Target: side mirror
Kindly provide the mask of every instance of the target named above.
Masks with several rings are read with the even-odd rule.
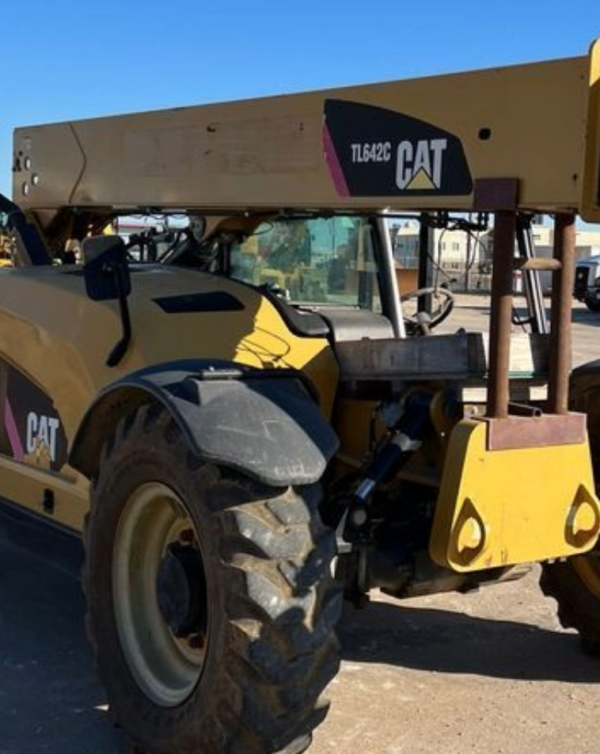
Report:
[[[106,363],[108,367],[116,367],[124,357],[128,349],[132,337],[131,324],[127,298],[131,291],[131,282],[128,264],[126,247],[122,239],[117,236],[97,236],[84,239],[82,246],[82,251],[84,262],[84,277],[87,295],[95,301],[118,300],[122,327],[122,336],[113,348],[107,358]]]
[[[118,236],[93,236],[84,239],[82,243],[82,252],[84,264],[84,276],[87,294],[93,301],[116,300],[121,300],[127,297],[131,291],[131,281],[129,271],[126,247],[122,239]]]

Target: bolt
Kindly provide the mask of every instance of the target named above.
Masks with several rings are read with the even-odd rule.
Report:
[[[368,515],[367,510],[363,507],[354,507],[350,512],[349,516],[351,522],[354,527],[359,528],[363,526],[367,523],[368,519]]]

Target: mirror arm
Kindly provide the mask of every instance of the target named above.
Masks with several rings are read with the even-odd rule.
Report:
[[[127,352],[132,336],[131,319],[127,299],[127,295],[120,268],[117,266],[109,270],[114,275],[118,296],[119,308],[122,327],[122,337],[115,345],[108,356],[106,363],[108,367],[113,368],[119,364]]]

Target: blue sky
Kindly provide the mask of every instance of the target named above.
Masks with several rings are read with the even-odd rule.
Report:
[[[219,0],[144,1],[28,0],[4,3],[1,14],[2,32],[1,61],[3,98],[0,110],[0,191],[10,194],[12,129],[16,126],[332,87],[586,54],[592,40],[600,34],[600,5],[590,0],[573,0],[558,10],[548,1],[528,0],[489,3],[473,2],[374,0],[364,3],[329,0],[294,2]]]

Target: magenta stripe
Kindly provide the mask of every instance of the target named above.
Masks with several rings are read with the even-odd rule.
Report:
[[[14,459],[21,462],[24,460],[24,452],[23,448],[12,409],[7,398],[5,402],[4,419],[5,428],[9,439]]]
[[[326,124],[324,124],[323,131],[323,144],[327,163],[337,191],[340,196],[349,196],[350,194],[332,139]]]

